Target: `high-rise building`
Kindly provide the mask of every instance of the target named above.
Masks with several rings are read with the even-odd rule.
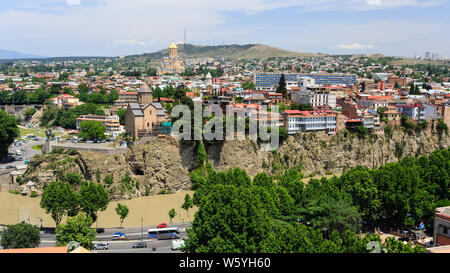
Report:
[[[299,82],[301,78],[305,77],[314,79],[316,85],[328,85],[355,85],[357,80],[356,75],[349,75],[327,74],[284,74],[286,82]],[[282,74],[272,73],[254,74],[254,81],[257,88],[262,90],[265,89],[274,89],[279,83]]]
[[[425,55],[425,60],[431,60],[431,53],[430,52],[426,52]]]

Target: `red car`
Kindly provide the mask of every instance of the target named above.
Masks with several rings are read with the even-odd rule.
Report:
[[[166,223],[162,223],[158,225],[157,224],[157,228],[166,228],[167,226],[167,224]]]

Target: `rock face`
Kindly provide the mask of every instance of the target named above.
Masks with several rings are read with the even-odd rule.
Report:
[[[288,137],[276,152],[261,152],[257,144],[251,141],[237,142],[225,142],[222,146],[215,145],[207,148],[208,155],[216,170],[222,171],[232,168],[238,167],[246,170],[251,177],[263,171],[274,174],[288,168],[301,168],[304,174],[324,175],[328,172],[339,174],[352,167],[359,165],[375,168],[390,162],[396,162],[400,158],[406,156],[418,156],[428,154],[439,148],[449,148],[450,138],[444,134],[441,140],[434,134],[427,132],[408,134],[398,128],[390,139],[382,135],[367,136],[363,139],[353,136],[345,137],[343,133],[331,136],[324,133],[310,133]]]
[[[330,173],[339,174],[352,167],[359,165],[375,168],[405,156],[417,156],[427,154],[439,148],[449,148],[450,138],[444,134],[441,140],[436,134],[425,132],[408,134],[397,128],[390,139],[383,135],[367,136],[363,139],[350,135],[339,134],[331,136],[323,133],[309,133],[290,137],[274,152],[262,151],[258,143],[248,140],[204,144],[211,163],[218,172],[238,167],[245,170],[252,177],[264,171],[270,174],[277,174],[289,168],[297,168],[307,175],[323,175]],[[32,160],[29,168],[21,179],[22,183],[31,180],[41,189],[44,184],[63,177],[68,172],[80,174],[83,179],[103,182],[112,199],[119,200],[137,197],[145,195],[180,191],[190,189],[189,172],[196,167],[196,143],[185,143],[163,138],[156,138],[143,141],[129,149],[128,153],[117,155],[106,155],[93,152],[46,154]],[[113,183],[109,184],[104,180],[107,175],[112,176]]]

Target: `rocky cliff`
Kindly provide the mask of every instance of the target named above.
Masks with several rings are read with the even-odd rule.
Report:
[[[402,157],[428,154],[439,148],[449,148],[450,138],[444,134],[441,140],[432,132],[407,133],[397,128],[390,139],[382,135],[371,135],[361,138],[350,134],[346,136],[342,133],[332,136],[322,133],[311,133],[292,136],[286,139],[277,151],[271,152],[262,151],[259,144],[253,141],[233,141],[205,144],[210,162],[218,172],[237,167],[245,170],[252,177],[261,172],[265,171],[270,174],[275,174],[290,168],[299,168],[306,175],[338,174],[354,166],[361,165],[374,168],[387,163],[396,161]],[[30,180],[36,181],[40,190],[44,184],[62,177],[68,173],[75,173],[80,175],[82,179],[98,181],[105,184],[112,198],[117,200],[132,198],[145,195],[166,193],[189,189],[190,185],[189,172],[195,168],[196,150],[195,143],[181,143],[172,139],[157,138],[144,141],[137,145],[132,146],[126,154],[114,155],[106,155],[93,152],[46,154],[32,160],[30,167],[19,181],[23,183]],[[107,175],[111,176],[112,184],[105,181]]]

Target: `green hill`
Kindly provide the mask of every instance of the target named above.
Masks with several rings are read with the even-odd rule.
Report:
[[[259,44],[255,44],[239,45],[235,44],[231,45],[209,46],[203,46],[188,44],[179,44],[178,47],[179,56],[186,59],[200,57],[212,57],[223,56],[224,58],[235,59],[265,59],[271,57],[310,57],[321,56],[318,54],[305,53],[289,51],[277,48]],[[136,58],[143,57],[152,60],[158,60],[168,55],[168,48],[154,53],[149,53],[141,55],[133,55],[127,57]]]

